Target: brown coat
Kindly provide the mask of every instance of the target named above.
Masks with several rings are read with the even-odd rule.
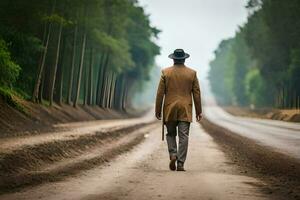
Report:
[[[196,110],[196,114],[202,114],[201,99],[199,83],[197,78],[196,71],[189,68],[184,65],[174,65],[163,70],[157,92],[155,110],[156,114],[161,114],[163,98],[164,100],[164,108],[163,110],[164,122],[171,121],[185,121],[192,122],[192,96],[193,94],[194,103]]]

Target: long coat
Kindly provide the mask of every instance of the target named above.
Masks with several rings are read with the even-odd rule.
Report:
[[[164,98],[163,112],[164,122],[173,121],[183,121],[192,122],[192,96],[193,96],[196,114],[202,114],[201,97],[199,83],[197,78],[196,71],[189,68],[184,65],[175,65],[162,70],[161,76],[157,92],[155,110],[156,114],[161,114],[162,108],[162,103]]]

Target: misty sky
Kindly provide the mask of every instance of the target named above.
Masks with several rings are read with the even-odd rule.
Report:
[[[238,25],[245,23],[247,16],[247,10],[244,8],[248,0],[140,0],[140,5],[144,6],[146,11],[150,16],[152,24],[162,30],[158,44],[162,47],[161,55],[157,57],[157,64],[162,67],[170,66],[172,63],[168,56],[175,48],[182,48],[192,56],[186,61],[187,65],[197,70],[199,75],[202,80],[206,75],[208,68],[209,61],[213,58],[213,52],[216,48],[221,40],[233,36],[238,28]]]

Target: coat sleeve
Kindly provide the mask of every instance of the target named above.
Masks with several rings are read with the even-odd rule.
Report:
[[[155,110],[155,114],[161,115],[163,99],[165,94],[165,77],[163,73],[163,70],[162,72],[159,84],[157,91],[156,100]]]
[[[196,72],[194,77],[192,91],[194,102],[194,103],[196,111],[196,115],[198,115],[202,113],[201,97],[201,93],[199,83]]]

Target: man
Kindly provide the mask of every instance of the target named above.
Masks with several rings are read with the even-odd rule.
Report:
[[[177,49],[168,57],[174,60],[174,65],[163,70],[157,92],[155,111],[156,118],[160,120],[162,119],[167,128],[167,141],[170,160],[169,166],[170,170],[175,171],[176,169],[176,160],[177,162],[177,171],[185,171],[184,167],[184,163],[186,159],[188,147],[189,130],[190,124],[192,121],[192,96],[193,96],[196,113],[196,118],[198,122],[202,119],[202,112],[200,91],[198,79],[195,71],[185,66],[185,59],[189,57],[189,54],[185,53],[183,49]],[[176,140],[177,132],[178,127],[179,146],[178,149]],[[162,104],[164,98],[163,113],[162,117]]]

